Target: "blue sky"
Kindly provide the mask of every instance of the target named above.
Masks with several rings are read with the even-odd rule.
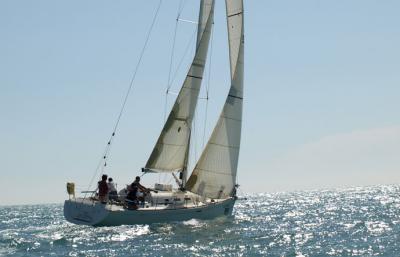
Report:
[[[250,1],[245,1],[245,100],[242,145],[239,168],[239,181],[244,192],[272,192],[400,182],[400,118],[398,114],[400,109],[400,48],[400,2],[363,0],[343,1]],[[111,132],[139,56],[158,1],[49,1],[4,0],[0,2],[0,125],[0,157],[2,179],[0,185],[4,193],[0,198],[0,204],[60,202],[66,197],[65,181],[75,181],[79,188],[87,186]],[[113,176],[119,187],[130,182],[147,160],[162,126],[164,117],[165,95],[178,0],[164,0],[118,131],[106,172]],[[205,75],[210,78],[210,98],[206,130],[208,135],[219,113],[229,86],[229,73],[224,2],[217,0],[211,71]],[[193,51],[191,43],[196,26],[188,23],[179,23],[176,51],[172,69],[176,70],[181,58],[183,64],[176,74],[171,90],[178,91]],[[192,151],[193,160],[199,157],[202,145],[205,102],[200,100],[196,124],[196,144]],[[198,1],[186,0],[182,18],[196,21]],[[165,178],[156,175],[143,178],[149,184]],[[174,99],[172,94],[168,99],[169,107]]]

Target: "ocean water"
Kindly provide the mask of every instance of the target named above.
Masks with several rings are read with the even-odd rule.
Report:
[[[190,220],[185,222],[162,224],[95,228],[70,224],[63,219],[62,204],[13,206],[0,207],[0,255],[5,256],[400,256],[400,185],[360,187],[345,189],[266,194],[255,194],[247,195],[248,199],[236,202],[233,218],[208,221]]]

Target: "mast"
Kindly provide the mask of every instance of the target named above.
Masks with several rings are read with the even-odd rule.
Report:
[[[186,177],[189,155],[190,137],[193,119],[196,107],[205,66],[212,26],[213,22],[214,0],[201,0],[197,36],[196,52],[186,77],[174,104],[170,113],[153,150],[147,162],[143,171],[148,172],[181,172],[181,178],[184,186],[186,181]]]
[[[210,1],[210,0],[206,1],[202,0],[200,3],[200,8],[198,21],[197,36],[197,41],[196,46],[199,47],[200,41],[205,30],[205,29],[209,29],[210,30],[206,32],[211,34],[211,32],[213,21],[213,12],[214,0]],[[181,178],[181,189],[184,189],[187,181],[189,156],[190,150],[191,129],[190,128],[187,147],[184,161],[184,165],[180,176]],[[207,22],[210,17],[210,13],[212,16],[210,20],[211,22],[211,27],[207,28]],[[203,68],[203,74],[204,72],[204,66]],[[207,14],[209,15],[204,15]],[[205,66],[205,61],[204,64]]]
[[[181,173],[181,183],[180,187],[183,191],[185,188],[187,180],[188,166],[189,157],[190,145],[191,132],[190,131],[189,136],[188,146],[187,148],[184,162],[184,166]]]
[[[226,198],[235,194],[236,178],[240,146],[241,129],[242,121],[243,95],[244,49],[243,12],[243,0],[226,0],[226,10],[229,44],[229,48],[231,79],[231,86],[222,111],[215,127],[207,144],[186,185],[187,189],[197,194],[212,198]]]

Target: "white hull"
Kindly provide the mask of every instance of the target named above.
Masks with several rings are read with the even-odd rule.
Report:
[[[159,223],[178,221],[183,221],[193,219],[202,219],[200,220],[213,219],[222,216],[231,216],[235,201],[234,197],[217,201],[197,206],[171,208],[162,206],[158,207],[140,208],[136,210],[130,210],[117,205],[99,203],[98,201],[85,200],[81,199],[66,200],[64,204],[64,215],[67,220],[72,223],[81,225],[102,226],[110,226]]]

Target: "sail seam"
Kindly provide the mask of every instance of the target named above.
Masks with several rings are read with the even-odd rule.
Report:
[[[216,143],[210,142],[210,144],[215,145],[222,147],[235,149],[239,149],[240,148],[236,146],[232,146],[220,144]]]
[[[235,14],[228,15],[228,18],[242,14],[244,12],[239,12],[237,13],[233,13]]]
[[[229,94],[228,96],[233,98],[237,98],[238,99],[243,100],[243,97],[241,97]]]
[[[194,88],[190,87],[184,86],[182,87],[189,90],[197,91],[201,90],[199,89]]]
[[[243,121],[241,119],[237,119],[226,116],[223,116],[223,118],[233,120],[239,122]]]
[[[190,75],[188,73],[187,77],[189,77],[199,79],[200,79],[201,81],[202,77]]]
[[[178,121],[187,122],[187,118],[183,118],[175,117],[174,120]]]
[[[194,66],[202,68],[206,65],[194,63],[191,65]]]

